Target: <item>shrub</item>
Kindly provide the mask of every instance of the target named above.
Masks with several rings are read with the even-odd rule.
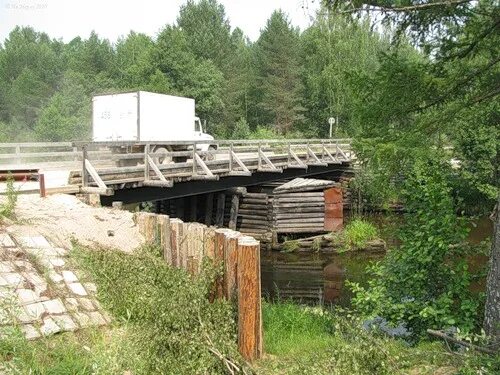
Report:
[[[384,260],[372,266],[371,271],[374,277],[366,288],[354,283],[349,284],[356,295],[351,302],[361,312],[368,317],[381,316],[396,324],[405,322],[414,334],[424,333],[426,328],[438,329],[455,326],[466,332],[471,331],[476,325],[478,302],[469,291],[470,279],[463,252],[463,247],[454,245],[464,242],[467,232],[464,220],[456,216],[455,209],[446,175],[448,166],[447,162],[434,157],[429,157],[418,161],[407,177],[404,191],[405,205],[408,212],[405,216],[405,224],[399,235],[402,245],[388,253]]]

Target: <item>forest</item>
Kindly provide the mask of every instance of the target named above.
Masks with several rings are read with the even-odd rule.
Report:
[[[188,1],[181,7],[176,23],[165,26],[155,37],[133,32],[113,43],[94,32],[87,38],[77,37],[67,43],[28,27],[15,27],[0,46],[0,142],[90,140],[91,96],[97,93],[142,90],[195,98],[198,117],[206,121],[208,132],[218,139],[328,138],[328,117],[335,117],[334,137],[351,137],[359,166],[349,187],[353,209],[360,217],[368,210],[387,210],[400,203],[404,208],[404,224],[397,235],[400,245],[368,270],[373,276],[366,285],[348,284],[353,293],[352,307],[362,319],[379,317],[393,325],[403,324],[411,333],[412,345],[427,336],[427,329],[452,329],[459,337],[489,348],[498,348],[500,309],[500,153],[500,66],[500,5],[498,0],[348,0],[323,0],[309,28],[302,30],[292,25],[286,13],[276,9],[254,43],[239,28],[231,24],[222,5],[215,0]],[[496,222],[492,242],[475,247],[465,242],[472,221],[479,216],[490,215]],[[478,273],[469,269],[467,258],[480,252],[490,257],[489,266]],[[487,279],[484,293],[473,293],[470,286],[479,279]],[[486,363],[491,371],[459,373],[493,373],[500,368],[498,356]],[[366,373],[394,373],[366,369]]]

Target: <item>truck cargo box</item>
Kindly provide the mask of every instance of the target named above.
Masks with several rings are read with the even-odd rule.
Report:
[[[195,103],[194,99],[141,91],[124,93],[99,95],[93,97],[93,112],[92,117],[93,141],[151,141],[151,142],[192,140],[195,126]]]

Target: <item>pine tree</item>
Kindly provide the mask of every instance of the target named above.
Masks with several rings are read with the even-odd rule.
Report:
[[[256,55],[259,72],[258,86],[256,92],[258,97],[260,97],[259,106],[262,112],[258,119],[261,124],[272,125],[281,133],[289,132],[295,124],[303,119],[301,101],[302,101],[301,92],[302,88],[300,74],[299,45],[299,31],[291,26],[287,16],[281,11],[275,11],[267,22],[266,26],[257,42],[256,49]]]

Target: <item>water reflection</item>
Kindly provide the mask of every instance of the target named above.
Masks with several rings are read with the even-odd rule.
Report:
[[[326,304],[333,303],[348,306],[351,295],[345,284],[346,279],[366,285],[365,269],[369,262],[383,258],[384,253],[358,254],[289,254],[266,252],[261,255],[261,268],[262,290],[264,295],[272,299],[292,299],[311,304]]]
[[[333,303],[345,306],[349,306],[351,294],[345,283],[345,279],[365,285],[368,279],[366,268],[372,261],[383,259],[385,253],[362,252],[342,254],[313,254],[301,253],[293,254],[270,252],[263,252],[261,256],[261,275],[263,295],[271,298],[290,299],[312,304],[328,304]],[[477,244],[491,237],[493,232],[492,222],[485,216],[474,223],[469,234],[469,243]],[[393,217],[388,218],[381,215],[375,215],[370,218],[379,228],[385,241],[393,246],[397,244],[394,234],[396,230]],[[488,258],[479,254],[468,258],[469,267],[472,272],[476,271],[486,264]],[[484,277],[474,282],[471,287],[474,291],[481,292],[485,289]],[[401,224],[400,219],[395,222]]]

